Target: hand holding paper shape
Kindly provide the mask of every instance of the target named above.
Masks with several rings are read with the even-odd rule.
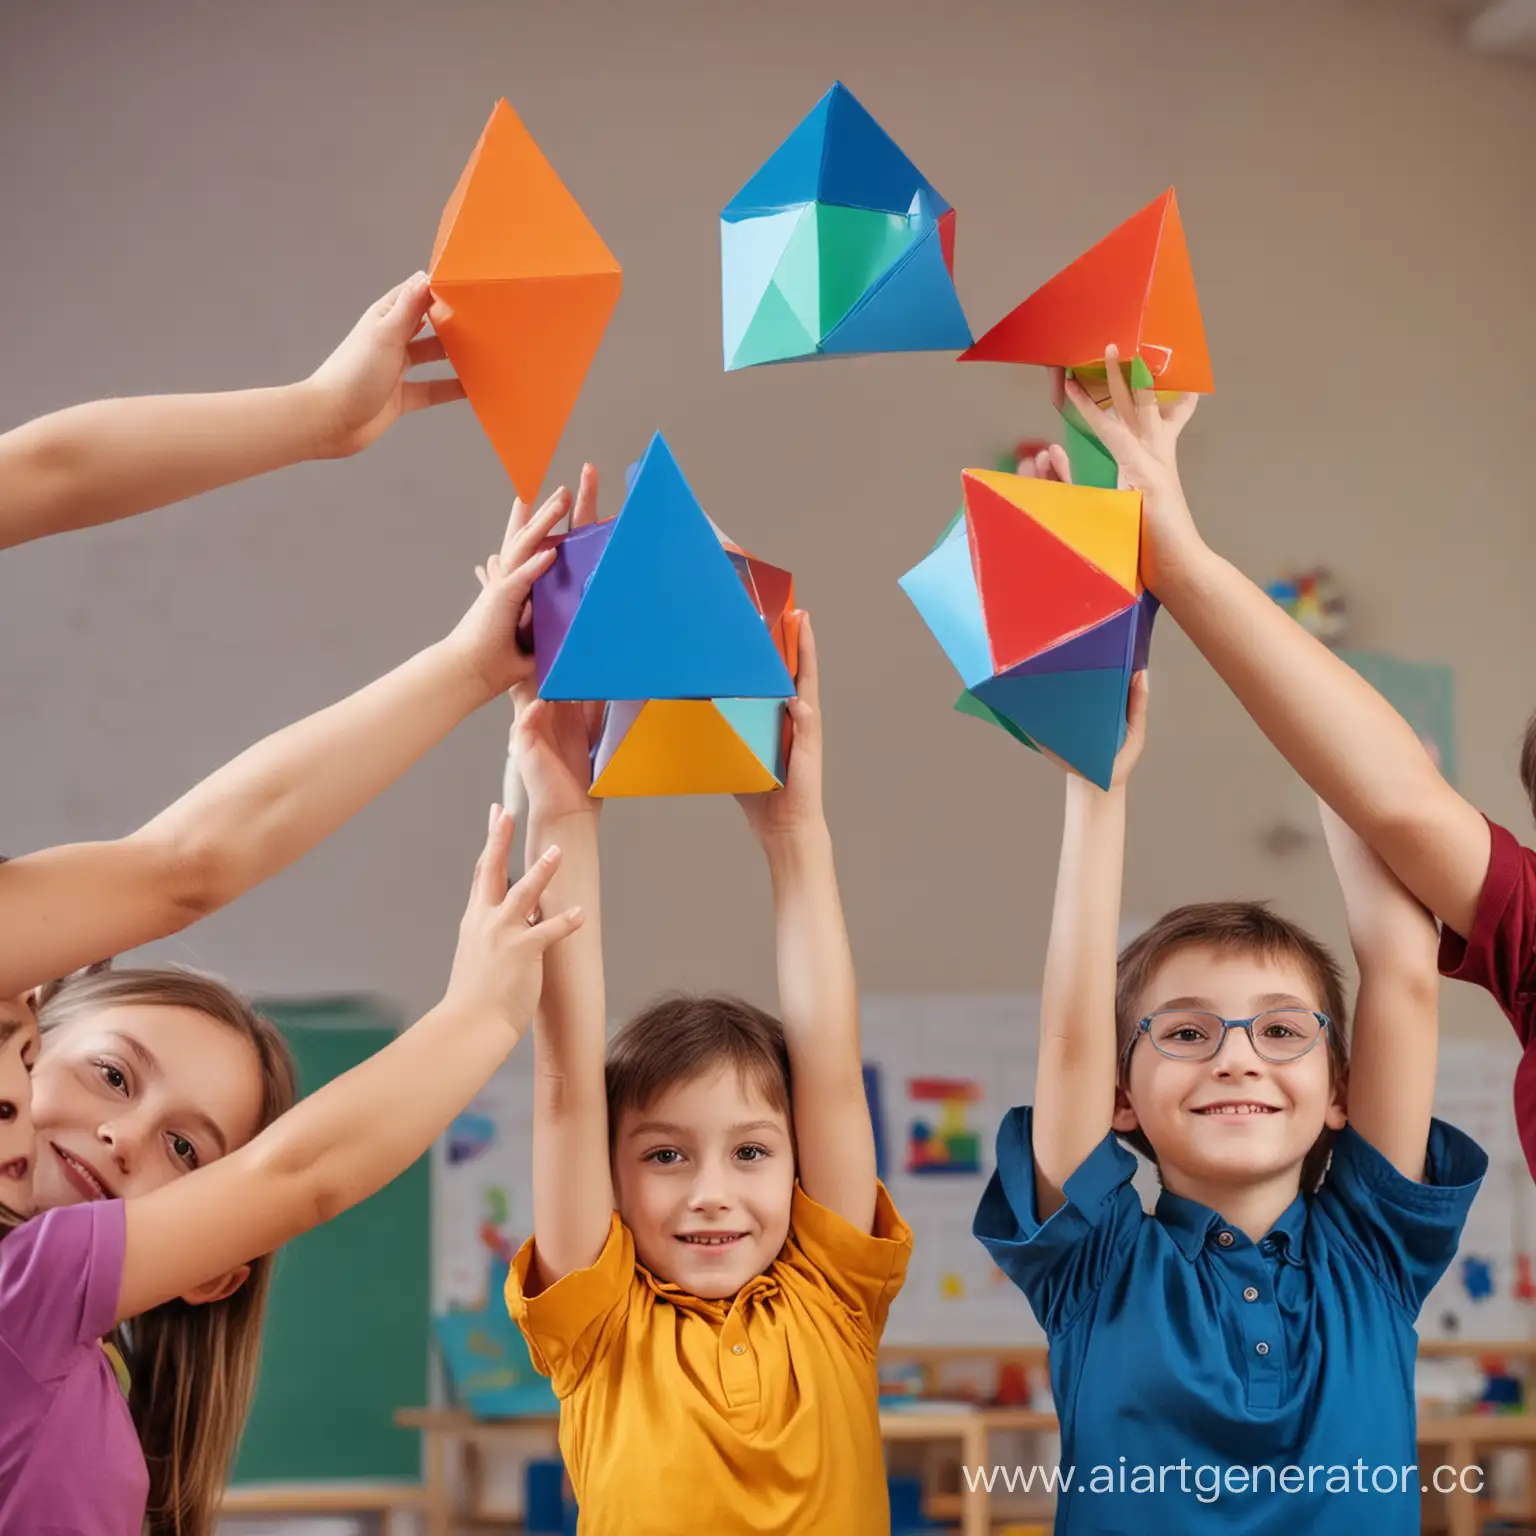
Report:
[[[1031,295],[962,354],[961,361],[993,361],[1083,369],[1102,368],[1106,343],[1114,343],[1124,361],[1141,360],[1159,392],[1209,394],[1214,388],[1209,355],[1187,246],[1174,189],[1169,189]]]
[[[695,499],[663,438],[657,434],[635,473],[619,517],[580,529],[558,540],[556,560],[532,589],[535,646],[541,697],[611,701],[593,759],[593,796],[765,792],[783,786],[787,745],[786,700],[794,694],[796,635],[793,577],[745,552],[718,533]]]
[[[1125,732],[1130,678],[1145,666],[1157,601],[1144,590],[1138,576],[1141,493],[1068,485],[993,471],[967,470],[962,475],[964,505],[928,556],[902,578],[900,583],[957,670],[966,690],[957,708],[995,722],[1027,745],[1045,747],[1091,781],[1107,788]]]
[[[480,422],[525,504],[533,504],[622,289],[620,267],[510,106],[502,100],[496,106],[443,213],[431,259],[434,326]]]
[[[785,360],[899,351],[956,350],[970,345],[971,337],[953,282],[954,212],[846,87],[837,82],[722,212],[721,231],[724,364],[727,371]]]

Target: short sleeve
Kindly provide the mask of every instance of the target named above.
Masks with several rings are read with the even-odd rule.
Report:
[[[1145,1214],[1132,1183],[1136,1169],[1136,1159],[1109,1133],[1065,1182],[1065,1203],[1042,1223],[1037,1216],[1031,1109],[1011,1109],[998,1130],[996,1168],[974,1216],[973,1231],[1001,1270],[1023,1291],[1048,1337],[1062,1333],[1076,1320],[1115,1266],[1129,1256]]]
[[[1325,1215],[1349,1243],[1359,1251],[1390,1296],[1414,1317],[1455,1256],[1466,1219],[1489,1163],[1483,1149],[1462,1132],[1440,1120],[1432,1120],[1423,1182],[1406,1177],[1348,1124],[1335,1140],[1328,1172],[1314,1202],[1314,1213]]]
[[[591,1267],[569,1273],[536,1295],[528,1296],[525,1286],[534,1255],[534,1239],[530,1238],[515,1255],[504,1291],[509,1313],[525,1335],[535,1367],[550,1379],[556,1394],[563,1398],[575,1389],[595,1359],[608,1348],[626,1316],[635,1270],[633,1239],[615,1212],[603,1249]]]
[[[867,1333],[870,1344],[878,1344],[892,1303],[904,1283],[913,1248],[913,1233],[896,1209],[884,1184],[878,1186],[876,1209],[871,1231],[866,1233],[811,1198],[797,1182],[793,1198],[789,1265],[792,1270],[803,1262],[829,1286],[847,1312]]]
[[[1536,853],[1522,847],[1507,829],[1489,820],[1491,838],[1489,864],[1471,931],[1464,937],[1443,927],[1438,965],[1444,976],[1481,986],[1491,994],[1513,1024],[1523,1044],[1532,1045],[1532,1023],[1536,1013],[1536,991],[1533,987],[1533,974],[1536,970]]]
[[[125,1226],[122,1201],[97,1201],[52,1210],[11,1230],[0,1243],[0,1340],[35,1380],[42,1383],[62,1377],[81,1347],[94,1346],[115,1327],[125,1251]]]

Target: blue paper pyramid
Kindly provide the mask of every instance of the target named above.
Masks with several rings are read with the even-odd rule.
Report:
[[[635,472],[626,500],[583,591],[539,692],[543,698],[568,700],[787,699],[796,689],[762,614],[754,605],[715,529],[692,493],[663,437],[657,432]]]
[[[954,212],[846,87],[837,82],[723,211],[721,227],[724,364],[727,371],[773,362],[896,351],[963,351],[973,341],[952,280]]]

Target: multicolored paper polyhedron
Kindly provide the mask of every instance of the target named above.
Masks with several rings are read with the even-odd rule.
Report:
[[[960,350],[973,340],[953,283],[955,212],[844,85],[837,82],[722,212],[721,233],[724,364],[727,371],[788,360],[902,351]]]
[[[430,263],[434,325],[471,405],[521,497],[528,504],[534,502],[622,289],[622,273],[618,264],[509,104],[498,102],[443,213]]]
[[[956,708],[998,724],[1027,745],[1045,747],[1085,777],[1107,788],[1125,732],[1130,677],[1146,665],[1157,599],[1144,590],[1138,576],[1141,493],[1080,487],[993,471],[967,470],[962,475],[963,506],[928,556],[901,579],[901,585],[959,673],[966,690]]]
[[[760,792],[782,787],[788,747],[787,699],[793,696],[799,659],[793,576],[746,553],[720,533],[699,505],[659,432],[636,469],[619,516],[552,539],[557,559],[532,588],[533,628],[540,697],[607,701],[604,728],[592,755],[594,797]]]

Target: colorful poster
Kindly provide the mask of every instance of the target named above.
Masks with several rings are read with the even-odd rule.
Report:
[[[914,1107],[914,1118],[910,1121],[906,1170],[910,1174],[977,1174],[980,1169],[980,1137],[968,1122],[970,1106],[985,1097],[981,1086],[972,1080],[923,1078],[909,1080],[908,1093]]]

